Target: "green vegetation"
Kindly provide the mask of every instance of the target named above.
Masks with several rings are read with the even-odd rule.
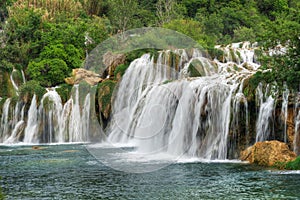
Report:
[[[122,77],[129,66],[128,64],[122,64],[118,66],[117,66],[114,72],[114,77],[117,78],[118,76]]]
[[[73,86],[71,85],[65,84],[61,84],[57,89],[56,87],[56,91],[60,96],[61,98],[63,103],[64,103],[70,98],[72,89]]]
[[[0,2],[0,29],[4,31],[0,33],[0,73],[11,72],[13,68],[25,71],[26,80],[34,80],[42,86],[48,87],[63,83],[73,68],[81,67],[87,53],[110,36],[134,28],[157,26],[174,30],[190,37],[207,49],[213,58],[222,58],[223,54],[214,50],[214,45],[248,40],[252,42],[257,41],[263,47],[265,51],[271,48],[275,49],[278,44],[286,48],[286,53],[263,57],[260,61],[265,69],[270,69],[270,72],[258,72],[250,82],[256,84],[261,81],[268,82],[276,81],[281,86],[285,81],[290,88],[298,89],[300,81],[299,53],[300,45],[299,37],[300,29],[300,3],[296,0],[236,0],[232,1],[224,0],[170,0],[166,1],[160,0],[111,0],[107,1],[101,0],[9,0]],[[133,45],[146,44],[152,45],[154,40],[160,44],[160,39],[151,32],[146,40],[141,38]],[[168,37],[166,47],[170,44],[188,44],[184,41],[180,41],[176,38]],[[129,54],[126,61],[129,62],[139,56],[143,51],[138,50]],[[5,96],[14,95],[6,91]]]
[[[116,85],[116,82],[111,80],[106,80],[98,85],[98,94],[99,106],[100,104],[103,109],[101,110],[104,110],[107,106],[111,104],[111,101],[114,89]]]
[[[285,169],[292,170],[300,170],[300,157],[299,155],[296,159],[287,163],[286,162]]]
[[[40,83],[34,80],[31,80],[22,85],[19,89],[19,94],[22,99],[26,102],[30,102],[34,94],[36,94],[37,98],[39,99],[43,98],[42,97],[46,92],[45,88],[44,88],[39,84]]]

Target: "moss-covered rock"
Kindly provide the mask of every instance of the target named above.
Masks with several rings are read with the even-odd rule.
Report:
[[[103,117],[106,119],[108,119],[110,115],[111,111],[111,105],[112,101],[113,93],[116,83],[115,81],[110,80],[106,80],[98,85],[98,98],[99,112],[102,113]]]
[[[60,95],[61,98],[63,103],[65,103],[70,98],[72,89],[73,86],[71,85],[65,84],[64,84],[60,85],[60,86],[56,88],[56,92]]]
[[[128,64],[122,64],[118,66],[117,66],[114,72],[114,77],[116,81],[119,81],[124,74],[127,69],[129,66]]]
[[[22,85],[19,89],[19,94],[22,101],[26,103],[30,103],[32,98],[35,93],[37,97],[40,101],[42,97],[46,92],[46,89],[40,85],[37,81],[31,80]]]
[[[10,79],[10,75],[9,72],[4,71],[0,70],[0,86],[1,84],[0,91],[0,97],[11,97],[15,95],[15,91]]]

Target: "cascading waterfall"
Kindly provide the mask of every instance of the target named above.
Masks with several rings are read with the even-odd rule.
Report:
[[[275,98],[273,97],[274,93],[271,92],[270,85],[267,86],[265,92],[263,92],[263,87],[261,83],[260,83],[256,91],[258,102],[260,106],[258,117],[256,124],[256,142],[268,140],[269,136],[272,131],[271,123],[274,119],[274,108]]]
[[[1,120],[0,132],[1,136],[1,141],[2,143],[4,139],[7,135],[9,130],[9,125],[8,121],[9,117],[9,109],[11,101],[11,98],[7,98],[3,106],[3,110]]]
[[[259,84],[256,90],[256,104],[258,109],[257,116],[252,114],[252,107],[254,101],[248,102],[245,90],[249,84],[249,79],[257,70],[260,66],[255,57],[255,47],[248,42],[216,47],[224,52],[224,56],[211,60],[203,55],[207,55],[199,50],[187,51],[182,49],[160,52],[156,59],[147,54],[133,61],[119,83],[115,92],[112,110],[111,118],[106,129],[106,141],[113,144],[118,143],[135,146],[138,152],[148,154],[165,153],[177,156],[194,156],[207,159],[220,159],[237,158],[239,150],[253,144],[256,141],[261,141],[273,139],[275,122],[275,108],[278,95],[275,87],[270,85],[266,86]],[[8,144],[21,142],[28,143],[49,143],[82,142],[90,141],[90,137],[98,137],[93,132],[95,127],[90,122],[95,104],[94,100],[95,96],[90,92],[82,94],[79,85],[74,85],[71,97],[64,103],[55,88],[51,88],[39,99],[35,94],[31,100],[30,105],[8,99],[3,103],[0,130],[0,142]],[[284,122],[284,137],[279,136],[287,141],[287,116],[289,96],[289,91],[286,87],[282,94],[281,117]],[[300,112],[296,108],[294,150],[299,153],[300,135]],[[251,119],[252,115],[258,119]],[[11,74],[11,81],[14,81]],[[176,58],[172,57],[176,53]],[[25,78],[23,73],[23,83]],[[255,125],[255,129],[251,129]]]
[[[300,95],[298,94],[296,94],[297,98],[296,100],[297,102],[295,105],[295,114],[296,112],[295,121],[295,129],[294,142],[293,147],[294,145],[294,152],[298,155],[300,155]]]
[[[27,124],[25,129],[24,138],[24,142],[27,143],[37,143],[38,141],[36,137],[36,135],[38,132],[38,112],[36,96],[35,94],[32,99],[30,107],[28,113],[28,119]]]
[[[119,85],[113,108],[112,120],[108,130],[109,135],[108,141],[112,143],[131,143],[136,146],[138,151],[144,153],[152,153],[165,152],[175,155],[180,155],[197,156],[208,159],[226,159],[228,152],[228,140],[230,129],[232,99],[236,98],[243,101],[248,101],[241,92],[243,87],[240,83],[245,79],[250,77],[253,73],[253,71],[233,63],[226,64],[215,61],[214,66],[198,53],[193,53],[192,60],[183,67],[176,68],[188,71],[189,65],[193,61],[200,62],[202,77],[175,79],[177,72],[169,67],[168,63],[162,59],[164,53],[160,54],[155,64],[149,55],[145,55],[131,63]],[[258,66],[250,64],[253,70]],[[170,71],[174,73],[165,74]],[[170,79],[174,81],[169,82]]]
[[[19,102],[16,103],[13,111],[10,111],[12,106],[11,99],[7,99],[4,104],[2,113],[0,131],[1,129],[1,142],[8,144],[21,142],[28,143],[48,143],[79,142],[85,142],[89,140],[88,135],[89,135],[91,98],[89,92],[85,97],[84,102],[80,102],[78,84],[73,87],[74,93],[63,107],[61,98],[54,88],[48,89],[47,93],[43,95],[39,104],[36,95],[33,96],[27,114],[25,114],[25,105]]]
[[[282,103],[281,114],[282,118],[284,121],[284,141],[286,144],[287,140],[287,126],[288,110],[288,103],[289,93],[289,89],[288,89],[286,84],[284,84],[284,90],[282,96],[282,100],[283,98]]]

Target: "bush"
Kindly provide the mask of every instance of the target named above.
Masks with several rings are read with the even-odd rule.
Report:
[[[43,60],[46,59],[60,59],[64,61],[67,65],[68,67],[73,69],[76,68],[80,67],[82,63],[81,57],[81,53],[80,52],[74,45],[70,44],[65,45],[61,44],[55,44],[57,45],[52,45],[46,46],[42,52],[41,53],[39,59]]]
[[[64,82],[64,78],[68,76],[70,71],[66,64],[63,60],[59,59],[48,59],[38,62],[32,61],[34,62],[29,63],[27,70],[28,73],[31,78],[32,79],[39,82],[42,86],[48,87],[57,85]]]
[[[286,163],[285,168],[285,169],[292,170],[300,170],[300,156],[299,156],[294,160]]]
[[[20,97],[21,98],[27,102],[30,101],[30,100],[35,93],[37,97],[39,99],[41,99],[44,94],[46,93],[46,89],[41,86],[38,81],[31,80],[22,85],[19,89],[19,93]]]

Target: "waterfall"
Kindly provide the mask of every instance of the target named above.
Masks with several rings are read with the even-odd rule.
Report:
[[[300,97],[299,92],[297,95],[297,92],[295,96],[297,96],[296,100],[295,109],[296,116],[295,117],[295,129],[294,142],[293,144],[294,148],[294,152],[298,155],[300,155],[300,148],[299,150],[300,146]]]
[[[27,143],[37,143],[38,141],[36,135],[38,132],[38,112],[36,96],[35,94],[32,99],[30,107],[28,113],[28,117],[27,124],[25,129],[24,138],[24,142]]]
[[[11,72],[10,79],[12,84],[15,90],[18,91],[18,87],[13,78],[13,73],[17,70],[13,69],[12,74]]]
[[[300,145],[300,110],[299,110],[296,118],[295,129],[294,147],[294,151],[298,156],[300,153],[299,147]]]
[[[3,138],[7,137],[9,129],[9,109],[11,101],[11,98],[7,98],[3,106],[3,110],[1,120],[1,124],[0,129],[1,139],[2,137],[1,141],[3,141]]]
[[[116,143],[131,144],[135,146],[140,153],[155,153],[164,152],[178,156],[182,155],[195,156],[207,159],[226,159],[228,155],[228,139],[230,130],[231,112],[233,106],[238,107],[243,101],[246,112],[246,124],[249,124],[248,113],[248,107],[247,100],[242,92],[243,88],[243,81],[255,72],[243,66],[230,63],[223,63],[216,61],[213,64],[203,57],[201,53],[197,52],[191,56],[192,58],[187,62],[187,56],[178,55],[180,58],[184,58],[186,62],[177,62],[185,66],[176,66],[174,69],[169,67],[171,63],[167,63],[162,52],[156,62],[147,54],[132,62],[119,84],[113,107],[112,119],[107,130],[108,137],[107,141],[113,144]],[[197,69],[201,71],[201,77],[192,78],[178,75],[189,70],[189,65],[194,62]],[[251,63],[248,63],[254,70],[257,66]],[[178,73],[175,69],[181,69]]]
[[[260,83],[256,90],[257,97],[259,102],[258,102],[260,106],[259,111],[258,118],[256,124],[256,142],[268,140],[270,135],[272,131],[272,122],[274,117],[274,113],[275,98],[273,97],[274,93],[272,91],[268,91],[270,90],[270,86],[268,85],[265,92],[263,92],[263,87],[261,83]]]
[[[36,95],[33,96],[30,104],[28,112],[25,113],[26,104],[19,102],[13,105],[10,98],[6,100],[3,106],[0,128],[1,134],[0,136],[1,142],[8,144],[21,142],[28,143],[48,143],[79,142],[85,142],[89,141],[90,126],[91,96],[90,92],[84,91],[84,94],[79,93],[79,87],[77,84],[73,89],[73,94],[67,102],[63,105],[61,98],[54,87],[47,89],[47,93],[44,94],[39,103]],[[84,100],[80,102],[80,95],[83,95]]]
[[[288,103],[289,93],[289,89],[288,89],[286,84],[284,84],[284,90],[282,96],[283,101],[282,99],[282,101],[281,116],[284,122],[284,141],[286,144],[287,140],[287,126],[288,110]]]

